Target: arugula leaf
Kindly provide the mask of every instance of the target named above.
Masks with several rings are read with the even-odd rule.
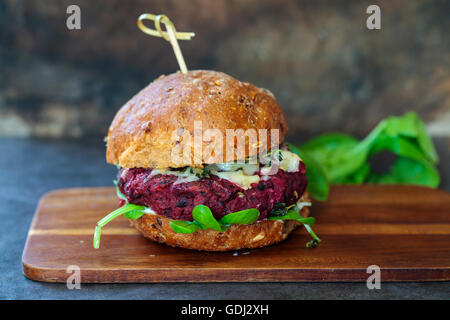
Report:
[[[173,230],[178,233],[188,234],[193,233],[198,229],[201,228],[195,223],[190,221],[176,220],[172,220],[171,222],[170,220],[170,225]]]
[[[208,206],[202,205],[199,205],[195,206],[192,212],[193,217],[195,221],[196,221],[207,228],[218,231],[222,231],[226,230],[226,227],[220,224],[214,217],[211,211]]]
[[[231,213],[227,214],[218,221],[222,224],[251,224],[255,222],[259,217],[260,213],[258,209],[252,208],[253,209],[248,209]]]

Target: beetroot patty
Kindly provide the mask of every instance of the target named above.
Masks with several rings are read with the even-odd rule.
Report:
[[[177,179],[175,175],[165,175],[161,174],[151,175],[152,169],[133,168],[119,171],[118,188],[126,196],[129,203],[147,206],[151,208],[157,213],[172,219],[192,221],[192,211],[195,206],[201,204],[207,205],[211,210],[215,218],[219,219],[228,213],[256,207],[260,212],[259,220],[265,219],[272,210],[275,204],[282,202],[288,205],[296,203],[303,193],[307,184],[304,164],[300,162],[298,172],[285,172],[281,170],[267,179],[253,184],[251,189],[245,190],[238,185],[226,180],[212,175],[208,178],[202,178],[196,181],[174,184]]]

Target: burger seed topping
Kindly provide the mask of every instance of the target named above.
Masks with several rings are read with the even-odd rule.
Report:
[[[265,236],[265,234],[266,233],[262,232],[260,233],[256,236],[253,238],[253,240],[254,242],[262,240]]]

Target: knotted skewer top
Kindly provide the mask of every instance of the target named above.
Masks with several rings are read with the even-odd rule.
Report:
[[[161,37],[170,42],[173,48],[179,66],[182,73],[187,73],[187,68],[181,51],[178,43],[177,39],[182,40],[190,40],[196,34],[191,32],[177,32],[174,25],[167,16],[163,15],[156,15],[145,13],[140,15],[137,21],[138,27],[145,33],[152,36]],[[155,29],[148,28],[144,23],[143,20],[150,20],[154,21]],[[166,31],[162,31],[161,24],[162,22],[166,27]]]

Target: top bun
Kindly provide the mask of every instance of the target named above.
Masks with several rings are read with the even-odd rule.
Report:
[[[184,134],[189,134],[194,138],[194,121],[201,121],[203,134],[207,129],[218,129],[223,135],[224,144],[226,129],[268,129],[267,146],[281,144],[287,132],[286,118],[272,93],[266,90],[238,80],[226,74],[214,71],[199,70],[190,71],[186,74],[179,72],[166,76],[162,75],[137,94],[118,111],[108,131],[107,144],[107,162],[126,168],[173,168],[189,166],[200,167],[204,164],[218,163],[227,160],[241,160],[238,154],[233,154],[231,159],[223,153],[206,159],[202,156],[200,160],[192,155],[173,161],[172,149],[187,141]],[[246,138],[246,156],[254,156],[258,153],[255,148],[250,148]],[[270,141],[270,129],[279,129],[278,141]],[[211,146],[211,140],[203,138],[202,145],[203,151]],[[266,141],[258,141],[258,146]]]

